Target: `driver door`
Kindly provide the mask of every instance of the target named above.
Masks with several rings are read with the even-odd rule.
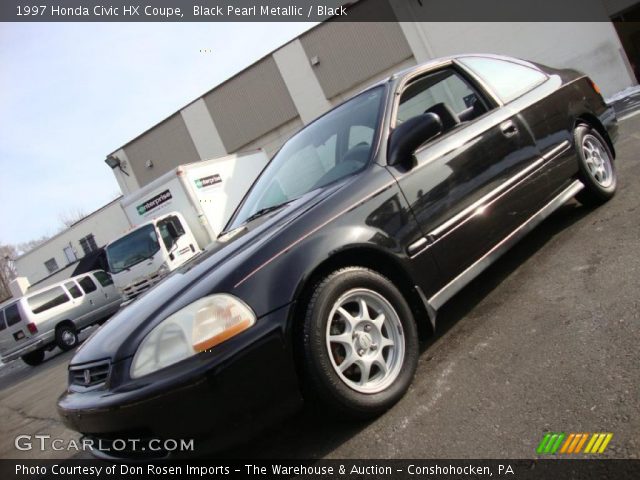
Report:
[[[455,66],[451,64],[410,81],[401,93],[397,106],[397,123],[427,112],[435,113],[442,119],[443,132],[419,148],[415,154],[415,165],[407,167],[410,163],[388,167],[400,185],[425,236],[409,248],[409,255],[415,258],[429,249],[440,268],[445,285],[478,259],[517,226],[523,219],[517,203],[511,203],[500,197],[502,185],[538,158],[536,146],[522,118],[498,107]]]

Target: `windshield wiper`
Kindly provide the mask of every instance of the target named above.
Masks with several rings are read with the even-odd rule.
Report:
[[[279,209],[291,202],[292,200],[285,202],[271,206],[260,209],[251,215],[245,220],[245,224],[268,213]]]

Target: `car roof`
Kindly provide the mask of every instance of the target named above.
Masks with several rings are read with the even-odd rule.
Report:
[[[32,291],[27,292],[26,294],[18,298],[29,297],[33,295],[37,294],[50,289],[61,286],[70,281],[77,279],[77,278],[98,272],[104,272],[104,270],[97,269],[91,271],[85,272],[59,281],[42,287]]]

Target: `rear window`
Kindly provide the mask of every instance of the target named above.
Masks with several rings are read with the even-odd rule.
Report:
[[[62,287],[56,287],[35,295],[28,298],[28,303],[33,313],[38,314],[70,301],[70,299]]]
[[[18,306],[19,304],[15,303],[5,308],[6,323],[8,327],[9,327],[18,323],[22,320]]]
[[[536,87],[546,80],[547,76],[532,65],[529,66],[504,60],[482,57],[467,57],[459,60],[466,66],[477,74],[495,93],[500,98],[502,102],[507,103],[515,99]]]
[[[97,286],[95,284],[89,276],[86,276],[79,280],[78,281],[78,282],[85,293],[90,293],[97,290]]]
[[[82,293],[76,284],[72,280],[72,282],[65,283],[65,286],[70,293],[73,298],[77,298],[83,295],[82,294]]]
[[[99,271],[94,273],[95,278],[99,281],[100,284],[105,287],[111,285],[113,285],[113,281],[110,275],[102,271]]]

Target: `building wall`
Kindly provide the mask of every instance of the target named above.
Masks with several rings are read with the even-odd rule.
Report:
[[[226,155],[227,153],[222,141],[204,100],[200,98],[186,107],[180,112],[196,149],[201,160],[206,160]]]
[[[331,108],[331,104],[327,100],[310,62],[299,39],[295,39],[272,54],[302,121],[307,124]]]
[[[304,34],[299,38],[308,60],[317,59],[318,63],[312,67],[326,98],[331,99],[342,93],[368,81],[377,74],[413,56],[408,43],[398,23],[392,22],[353,23],[341,22],[329,22]]]
[[[132,171],[129,160],[124,150],[122,148],[117,151],[112,153],[111,155],[119,159],[121,163],[121,168],[117,168],[111,169],[118,183],[120,190],[123,195],[126,195],[140,188],[140,186],[134,172]]]
[[[124,151],[128,159],[132,171],[139,185],[144,186],[176,166],[181,164],[195,162],[201,159],[187,128],[185,121],[180,113],[176,113],[143,134],[125,146]],[[147,162],[152,162],[152,167],[147,166]]]
[[[203,97],[225,148],[229,152],[234,152],[250,142],[298,116],[296,108],[284,81],[272,56],[268,56],[208,93]]]
[[[69,264],[64,252],[64,248],[70,245],[74,251],[78,260],[85,255],[80,244],[80,239],[93,233],[98,248],[103,246],[117,236],[128,230],[130,226],[129,222],[120,205],[120,199],[117,199],[99,210],[89,215],[66,230],[53,237],[37,247],[15,259],[15,264],[18,276],[25,276],[31,285],[51,275],[45,266],[47,260],[54,258],[60,270],[64,269]],[[71,275],[74,268],[70,268],[61,279]]]

